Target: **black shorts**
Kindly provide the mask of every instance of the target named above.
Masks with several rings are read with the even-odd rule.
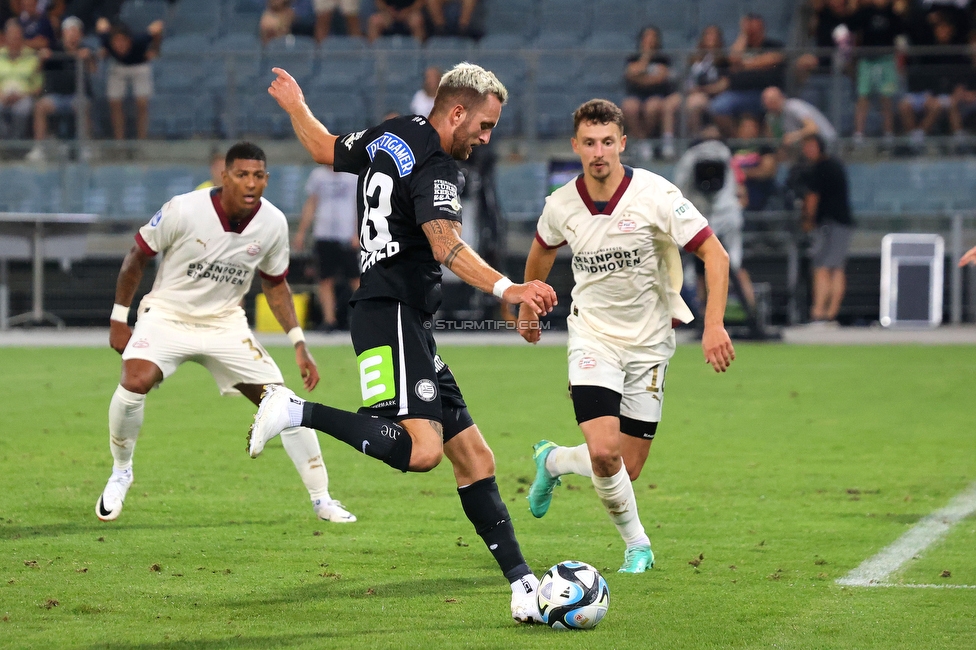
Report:
[[[348,243],[334,240],[315,240],[315,250],[318,267],[318,276],[320,280],[341,276],[347,279],[359,278],[360,272],[357,253]]]
[[[415,418],[434,420],[443,424],[445,442],[474,424],[460,390],[452,373],[437,353],[432,331],[432,315],[393,300],[366,299],[357,301],[350,310],[350,332],[358,363],[363,402],[359,412],[398,421]]]

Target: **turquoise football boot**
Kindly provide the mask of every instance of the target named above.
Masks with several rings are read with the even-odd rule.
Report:
[[[554,487],[561,484],[560,479],[551,475],[545,467],[548,454],[559,445],[546,440],[541,440],[533,446],[533,459],[536,465],[536,474],[535,479],[531,485],[527,496],[531,513],[537,518],[543,517],[548,510],[551,502]]]
[[[654,566],[654,556],[650,546],[641,545],[626,548],[624,563],[618,571],[618,573],[630,573],[635,574],[642,573]]]

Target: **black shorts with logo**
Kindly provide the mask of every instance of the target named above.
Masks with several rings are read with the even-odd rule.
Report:
[[[350,332],[357,358],[363,402],[359,413],[378,416],[397,421],[414,418],[435,420],[442,423],[445,442],[474,424],[460,390],[452,373],[437,353],[432,331],[433,323],[431,315],[394,300],[368,299],[355,302],[350,311]]]

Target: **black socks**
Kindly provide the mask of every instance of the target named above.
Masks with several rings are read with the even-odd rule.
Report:
[[[412,440],[406,430],[393,421],[378,417],[344,411],[320,404],[306,401],[303,410],[302,425],[322,431],[351,446],[362,453],[382,461],[392,467],[404,472],[408,471],[412,447]]]
[[[499,494],[494,476],[457,489],[464,512],[486,544],[510,584],[523,577],[531,572],[522,555],[508,511]]]

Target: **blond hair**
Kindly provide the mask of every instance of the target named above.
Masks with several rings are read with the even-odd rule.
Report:
[[[508,97],[508,92],[506,88],[494,74],[478,65],[466,62],[462,62],[442,75],[435,98],[435,104],[432,113],[452,105],[460,104],[467,108],[471,108],[480,103],[490,95],[495,95],[499,100],[501,104],[506,104]]]

